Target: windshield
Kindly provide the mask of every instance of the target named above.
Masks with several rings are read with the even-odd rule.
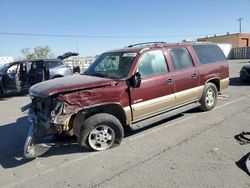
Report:
[[[98,57],[93,63],[86,71],[85,74],[88,75],[102,77],[117,79],[121,79],[127,77],[134,60],[137,54],[138,53],[125,53],[121,52],[119,53],[105,53]]]
[[[0,68],[0,73],[4,73],[3,72],[6,68],[7,66],[8,68],[9,64],[3,64],[5,65],[1,65]]]

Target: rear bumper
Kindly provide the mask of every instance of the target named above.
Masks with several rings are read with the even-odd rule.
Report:
[[[220,81],[220,91],[221,91],[227,88],[228,87],[230,82],[229,77],[221,80]]]

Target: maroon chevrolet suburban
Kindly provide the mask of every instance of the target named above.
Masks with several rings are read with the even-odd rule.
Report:
[[[142,43],[129,46],[125,48],[106,52],[99,56],[86,71],[83,75],[72,76],[48,81],[34,85],[30,90],[31,103],[22,108],[23,111],[28,111],[29,118],[32,123],[26,141],[23,154],[27,157],[35,157],[35,152],[36,140],[37,135],[62,134],[75,135],[79,145],[85,147],[95,150],[104,150],[119,145],[124,137],[124,131],[127,128],[134,130],[147,126],[169,117],[198,107],[205,111],[212,110],[216,105],[218,93],[229,86],[229,70],[227,61],[222,51],[217,45],[210,43],[185,43],[169,44],[162,42],[156,42],[152,43]]]

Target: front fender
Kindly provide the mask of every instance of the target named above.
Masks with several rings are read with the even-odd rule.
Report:
[[[79,138],[80,136],[81,127],[83,122],[85,121],[86,113],[85,111],[78,111],[74,120],[73,127],[73,134],[77,137]]]

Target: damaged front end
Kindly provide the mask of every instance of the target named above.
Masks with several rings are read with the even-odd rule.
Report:
[[[50,96],[46,97],[39,97],[31,96],[32,101],[33,102],[21,108],[22,112],[26,111],[28,115],[28,118],[31,123],[24,147],[24,156],[28,158],[33,158],[42,154],[47,151],[50,147],[49,145],[42,143],[44,142],[44,138],[48,138],[55,135],[65,134],[73,136],[73,123],[71,122],[71,118],[73,114],[66,114],[64,110],[64,103],[60,101],[54,97]]]

